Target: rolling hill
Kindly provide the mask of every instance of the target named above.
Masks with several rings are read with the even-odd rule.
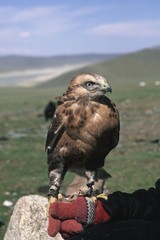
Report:
[[[62,74],[91,64],[100,62],[105,61],[116,58],[120,54],[82,54],[80,55],[65,55],[45,57],[41,57],[19,56],[6,56],[0,57],[0,87],[5,86],[10,86],[8,87],[17,86],[29,87],[34,86],[49,79],[54,78]]]
[[[15,55],[11,56],[1,56],[0,59],[0,72],[20,71],[28,69],[37,69],[53,67],[57,67],[65,65],[77,64],[84,63],[93,63],[111,59],[115,58],[120,55],[118,54],[79,54],[75,55],[65,55],[53,56],[43,57],[19,56]]]
[[[148,82],[155,81],[160,81],[160,48],[154,48],[152,49],[145,49],[141,51],[124,55],[111,60],[87,66],[77,70],[71,71],[56,78],[52,79],[47,82],[43,83],[38,86],[43,87],[57,87],[61,86],[66,87],[71,78],[76,75],[83,72],[91,72],[99,74],[108,77],[110,82],[112,82],[112,86],[116,84],[125,84],[127,80],[130,84],[135,83],[142,81]]]

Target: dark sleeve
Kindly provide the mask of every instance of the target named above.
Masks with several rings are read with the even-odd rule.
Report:
[[[104,208],[110,215],[112,220],[116,220],[139,219],[151,219],[155,218],[160,217],[160,178],[156,183],[155,188],[149,188],[148,190],[142,189],[136,190],[135,192],[131,193],[126,193],[118,191],[108,195],[108,200],[106,201],[102,199],[101,200]]]

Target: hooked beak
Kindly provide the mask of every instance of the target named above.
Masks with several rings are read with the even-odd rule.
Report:
[[[107,84],[103,86],[101,90],[102,91],[105,93],[108,92],[112,93],[112,89],[111,86],[110,86]]]

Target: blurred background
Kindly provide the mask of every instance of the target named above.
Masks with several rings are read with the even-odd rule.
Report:
[[[117,148],[108,155],[105,167],[113,177],[105,183],[110,193],[116,190],[132,192],[138,188],[147,188],[154,185],[155,181],[160,177],[159,161],[160,157],[160,129],[159,125],[160,119],[160,17],[159,13],[160,3],[156,0],[129,1],[125,0],[111,0],[88,1],[80,0],[74,1],[56,0],[52,1],[32,0],[22,1],[0,0],[0,183],[0,239],[3,239],[12,211],[17,200],[22,196],[32,194],[47,195],[48,179],[46,155],[44,149],[46,133],[50,122],[50,109],[54,112],[55,97],[63,94],[71,78],[82,72],[91,72],[106,76],[114,92],[109,96],[116,104],[120,112],[121,124],[120,142]],[[64,184],[64,190],[73,178],[74,174],[67,174]]]

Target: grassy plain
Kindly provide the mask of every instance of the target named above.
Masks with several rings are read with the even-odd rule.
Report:
[[[49,88],[0,88],[0,182],[0,220],[6,224],[0,228],[0,239],[2,239],[5,231],[15,203],[22,196],[32,194],[41,194],[46,195],[46,193],[39,193],[38,188],[48,184],[46,154],[44,151],[45,138],[49,122],[45,121],[42,115],[45,106],[49,100],[54,100],[54,97],[63,93],[65,87]],[[159,126],[160,112],[160,86],[155,86],[151,80],[146,87],[141,87],[135,82],[126,81],[125,84],[120,82],[114,83],[113,94],[108,96],[116,103],[119,110],[121,119],[121,126],[120,141],[118,147],[110,153],[107,159],[105,169],[113,176],[106,184],[110,192],[117,190],[127,191],[130,192],[138,188],[146,188],[154,185],[154,183],[160,176],[160,170],[159,166],[160,156],[160,144],[151,142],[160,138],[160,130]],[[9,200],[13,202],[13,207],[8,207],[2,206],[5,200]],[[73,175],[68,174],[64,182],[66,186]]]

